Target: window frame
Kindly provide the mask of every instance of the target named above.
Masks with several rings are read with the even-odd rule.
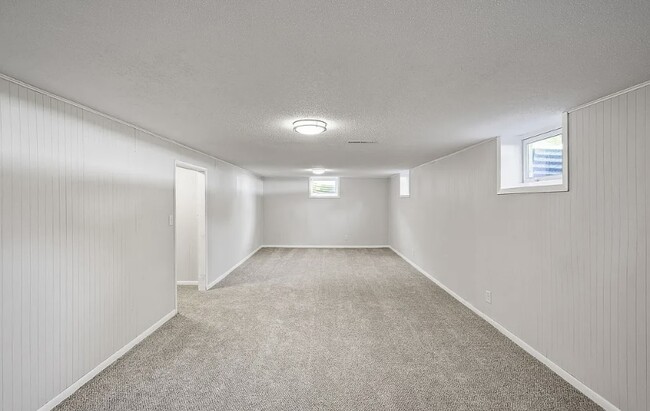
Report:
[[[558,128],[544,133],[523,139],[522,142],[522,179],[524,183],[548,182],[555,181],[561,181],[563,176],[564,171],[559,174],[535,178],[528,177],[530,173],[528,173],[530,164],[529,160],[528,145],[551,138],[560,136],[563,144],[562,153],[563,157],[562,161],[563,169],[565,164],[564,157],[565,153],[564,146],[564,137],[562,128]]]
[[[336,176],[310,176],[308,180],[308,193],[310,199],[336,199],[340,198],[340,178]],[[312,193],[312,181],[332,181],[332,179],[335,183],[336,191],[336,195],[320,195]]]

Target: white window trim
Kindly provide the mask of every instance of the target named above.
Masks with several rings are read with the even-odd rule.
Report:
[[[561,130],[563,142],[563,168],[561,181],[557,179],[533,181],[523,182],[513,187],[501,188],[501,139],[497,137],[497,194],[501,195],[506,194],[541,193],[564,192],[569,191],[569,172],[568,168],[569,150],[568,151],[570,137],[568,123],[568,113],[563,113],[562,118],[562,126]],[[557,134],[557,129],[550,132],[541,134],[548,137],[555,133]],[[522,138],[522,142],[528,138]],[[522,178],[524,171],[522,166]],[[522,146],[522,157],[523,155],[523,144]]]
[[[410,196],[411,187],[410,180],[410,170],[406,170],[399,173],[399,197],[402,198],[409,198]],[[408,194],[403,196],[401,188],[402,181],[402,177],[405,173],[407,175],[408,183]]]
[[[336,199],[340,198],[340,177],[322,176],[313,176],[308,178],[308,191],[310,199]],[[334,179],[336,186],[336,195],[313,195],[311,188],[311,181],[329,181]]]

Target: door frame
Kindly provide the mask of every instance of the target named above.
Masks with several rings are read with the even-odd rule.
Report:
[[[176,168],[182,168],[198,172],[204,175],[204,208],[203,212],[204,230],[205,235],[204,242],[203,264],[204,270],[203,281],[197,277],[197,282],[199,291],[207,291],[209,283],[208,276],[208,221],[207,217],[208,195],[208,176],[207,169],[196,165],[179,160],[175,160],[174,171],[174,202],[173,207],[174,217],[174,283],[176,298],[176,307],[177,305],[177,261],[176,250],[178,233],[177,232],[177,191]]]

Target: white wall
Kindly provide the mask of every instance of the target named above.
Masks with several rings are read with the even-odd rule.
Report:
[[[199,172],[180,167],[176,167],[176,174],[176,280],[179,281],[198,281],[198,226],[199,222],[197,202],[198,198],[198,180]]]
[[[45,404],[175,308],[174,247],[173,227],[168,226],[168,216],[173,214],[175,160],[181,160],[208,169],[208,212],[209,280],[214,280],[261,244],[262,182],[250,172],[152,136],[142,131],[0,78],[0,325],[1,369],[0,410],[34,410]]]
[[[326,246],[361,245],[386,245],[388,240],[387,222],[388,218],[387,210],[388,178],[340,178],[340,198],[318,199],[308,197],[308,178],[264,178],[264,245],[303,245]]]
[[[647,332],[650,326],[650,299],[648,293],[648,216],[650,204],[646,199],[650,192],[650,166],[646,165],[650,154],[650,87],[645,87],[569,113],[570,191],[565,193],[496,195],[496,144],[492,141],[411,170],[411,198],[398,198],[398,177],[392,178],[390,197],[390,242],[398,250],[449,288],[622,410],[646,410],[650,407],[647,375],[649,364]],[[484,290],[492,290],[492,305],[484,301]]]

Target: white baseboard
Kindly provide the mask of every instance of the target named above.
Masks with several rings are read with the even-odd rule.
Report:
[[[220,276],[207,286],[207,290],[211,289],[214,286],[225,278],[237,268],[247,260],[255,254],[262,248],[265,246],[259,246],[258,248],[253,251],[237,263],[226,272]]]
[[[193,285],[198,286],[198,281],[193,281],[179,280],[175,283],[178,285]]]
[[[344,248],[348,249],[361,248],[391,248],[387,245],[265,245],[261,248]]]
[[[389,246],[390,249],[421,273],[432,281],[446,292],[486,321],[532,356],[541,362],[558,375],[597,404],[607,411],[620,411],[617,407],[608,401],[603,397],[588,387],[576,378],[512,333],[500,324],[488,316],[451,290],[434,277],[391,246]]]
[[[40,408],[39,411],[50,411],[58,405],[106,368],[112,364],[139,343],[154,332],[166,322],[176,315],[177,312],[175,308],[154,324],[97,366],[59,394]]]

